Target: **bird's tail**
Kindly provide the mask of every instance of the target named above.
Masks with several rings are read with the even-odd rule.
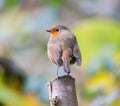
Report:
[[[68,75],[71,71],[70,67],[70,63],[69,59],[64,59],[63,66],[64,70]]]

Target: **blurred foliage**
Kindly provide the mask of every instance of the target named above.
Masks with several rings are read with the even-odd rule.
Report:
[[[56,7],[59,6],[64,5],[62,4],[66,1],[64,0],[42,0],[43,1],[43,2]],[[40,0],[38,0],[40,1],[42,1]]]
[[[19,4],[20,2],[20,0],[6,0],[5,3],[4,8],[9,9],[12,7],[13,7]]]
[[[1,57],[0,58],[0,102],[5,104],[5,106],[34,106],[32,105],[37,106],[46,106],[46,104],[39,101],[38,96],[36,94],[32,93],[33,91],[30,93],[29,91],[29,95],[27,92],[33,87],[33,88],[36,87],[32,84],[35,82],[31,83],[32,85],[32,87],[27,89],[27,90],[26,94],[23,89],[25,83],[24,82],[26,81],[27,77],[25,73],[24,74],[23,70],[19,69],[19,67],[15,66],[15,63],[9,59],[8,59]],[[36,82],[39,82],[40,79],[37,79]],[[37,85],[39,86],[43,83],[39,84]],[[36,76],[35,78],[37,78]],[[0,105],[1,106],[2,104]]]
[[[5,87],[0,87],[0,101],[4,103],[9,103],[14,105],[15,106],[21,106],[22,104],[21,105],[22,98],[17,94],[13,91],[12,92],[9,88]]]
[[[120,69],[119,61],[120,59],[119,57],[120,53],[120,36],[119,38],[120,32],[120,24],[115,21],[112,20],[107,18],[101,18],[95,17],[97,18],[93,18],[85,20],[82,22],[75,24],[74,29],[75,34],[78,39],[77,39],[80,46],[83,60],[83,62],[82,64],[86,67],[87,76],[86,80],[84,84],[85,84],[81,92],[82,92],[83,97],[88,100],[91,101],[93,100],[93,104],[95,99],[96,100],[95,103],[97,103],[96,105],[100,106],[102,105],[98,105],[100,102],[100,100],[97,101],[97,97],[100,97],[101,99],[105,98],[105,101],[101,101],[104,103],[110,98],[116,98],[115,96],[109,96],[109,98],[108,98],[106,97],[108,94],[112,94],[114,91],[119,90],[119,81],[115,79],[119,77],[120,77],[120,74],[116,71]],[[117,100],[113,103],[114,105],[112,106],[117,106],[118,104],[120,105],[118,101]],[[114,104],[115,102],[116,104],[116,105]],[[115,74],[118,73],[117,75]]]
[[[35,94],[28,94],[30,95],[26,94],[22,95],[19,93],[17,93],[13,91],[6,87],[0,87],[0,100],[1,102],[7,104],[4,106],[47,106],[45,104],[41,102],[41,104],[38,98]]]
[[[100,50],[105,50],[102,48],[108,47],[106,46],[111,47],[113,46],[115,50],[116,51],[120,51],[120,36],[119,38],[120,32],[120,25],[116,22],[112,20],[105,18],[93,18],[91,19],[90,19],[86,21],[76,25],[74,29],[75,35],[77,36],[79,45],[80,45],[81,50],[83,58],[83,62],[85,62],[82,64],[86,64],[91,57],[93,57],[98,53],[102,51]]]
[[[107,94],[115,90],[117,87],[115,84],[116,84],[115,79],[113,75],[113,73],[110,73],[106,71],[103,70],[99,72],[95,75],[90,77],[88,77],[88,78],[85,85],[86,89],[85,87],[86,91],[86,97],[87,95],[89,100],[91,98],[89,97],[96,98],[93,96],[96,96],[96,92],[98,94],[99,93],[100,95],[100,93],[105,95],[106,94]]]
[[[110,106],[119,106],[120,104],[120,98],[116,99],[116,100],[112,102]]]

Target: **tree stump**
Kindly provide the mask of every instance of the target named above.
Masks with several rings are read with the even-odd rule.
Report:
[[[75,83],[75,79],[68,75],[67,76],[63,76],[55,79],[54,80],[49,82],[48,84],[48,88],[50,101],[50,106],[78,106],[78,104],[76,94]]]

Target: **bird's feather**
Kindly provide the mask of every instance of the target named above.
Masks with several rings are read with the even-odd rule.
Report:
[[[48,49],[48,56],[52,62],[56,64],[57,65],[61,66],[62,64],[62,62],[61,58],[62,54],[60,46],[58,46],[53,44],[49,44]]]
[[[76,42],[74,45],[73,51],[73,55],[76,59],[76,62],[78,66],[80,66],[82,61],[81,54],[77,41]]]

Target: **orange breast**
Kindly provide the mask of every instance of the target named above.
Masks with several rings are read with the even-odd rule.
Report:
[[[53,32],[49,35],[52,37],[55,37],[59,35],[61,33],[59,32]]]

